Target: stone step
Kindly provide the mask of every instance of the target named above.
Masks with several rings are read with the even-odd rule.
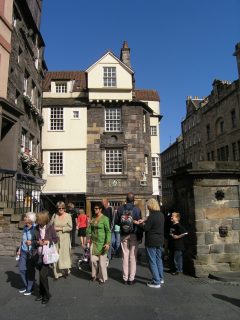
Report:
[[[16,250],[0,250],[0,256],[15,256],[16,254]]]
[[[21,217],[22,218],[20,214],[12,214],[11,217],[11,222],[17,222],[21,221]]]
[[[3,213],[3,215],[13,215],[14,213],[14,209],[12,208],[4,208]]]
[[[7,202],[3,201],[0,201],[0,208],[7,208]]]

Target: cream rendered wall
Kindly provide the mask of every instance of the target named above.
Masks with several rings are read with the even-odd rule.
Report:
[[[47,180],[46,184],[42,191],[44,193],[86,193],[86,150],[62,150],[63,154],[64,174],[59,176],[49,175],[49,159],[50,151],[43,151],[43,161],[45,165],[45,171],[42,178]]]
[[[50,108],[43,108],[42,112],[44,120],[44,125],[42,131],[42,146],[44,169],[43,179],[48,180],[43,190],[44,193],[86,193],[86,166],[87,132],[87,107],[64,107],[64,131],[50,131]],[[63,175],[49,175],[49,159],[51,151],[63,151]],[[76,110],[80,111],[80,115],[79,119],[74,119],[72,113]]]
[[[114,58],[111,54],[107,54],[94,65],[87,70],[88,74],[88,82],[89,96],[89,100],[132,100],[132,73],[123,67],[118,60]],[[117,83],[116,87],[104,87],[103,82],[103,67],[116,67],[116,79],[117,77],[116,83]]]
[[[0,44],[0,60],[1,58],[0,65],[0,76],[1,80],[0,91],[0,97],[7,99],[7,90],[8,78],[9,60],[9,54]]]
[[[8,0],[3,2],[3,12],[0,13],[3,14],[4,18],[8,23],[8,24],[3,21],[5,20],[0,19],[0,36],[2,40],[1,41],[5,42],[8,47],[9,45],[9,49],[10,51],[11,41],[11,35],[12,31],[10,26],[12,25],[13,0]],[[5,47],[0,44],[0,77],[1,81],[0,90],[0,97],[7,98],[7,90],[8,76],[9,62],[10,52]]]
[[[160,130],[159,121],[158,117],[150,117],[150,126],[156,126],[157,128],[157,135],[155,136],[151,136],[151,157],[159,157],[160,151]],[[145,101],[148,105],[153,111],[154,115],[160,115],[160,106],[159,101]],[[161,177],[152,177],[153,195],[157,195],[156,196],[160,195],[159,184],[159,178]],[[160,167],[160,158],[159,160],[159,165]],[[159,172],[160,172],[160,168],[159,167]]]
[[[42,150],[48,149],[52,150],[57,149],[69,149],[76,148],[74,149],[82,148],[86,149],[87,145],[87,107],[64,107],[64,131],[50,131],[50,108],[43,108],[42,112],[44,120],[44,125],[42,129]],[[72,114],[74,109],[80,111],[80,119],[73,119]]]

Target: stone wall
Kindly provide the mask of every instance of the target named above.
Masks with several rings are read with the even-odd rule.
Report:
[[[186,246],[184,263],[185,271],[195,276],[205,276],[214,271],[240,271],[240,201],[239,197],[240,191],[240,174],[239,170],[227,170],[224,162],[225,170],[216,169],[220,164],[215,162],[215,167],[211,171],[203,170],[204,165],[206,168],[208,163],[200,164],[201,169],[186,170],[173,176],[175,193],[175,209],[181,213],[182,217],[182,222],[189,231],[189,236],[185,238]],[[220,230],[223,226],[228,231],[224,237]]]
[[[14,213],[14,209],[11,209],[7,207],[6,203],[2,202],[0,202],[0,255],[9,256],[14,256],[16,253],[16,248],[21,245],[20,244],[23,225],[23,222],[21,221],[22,217],[19,215]]]
[[[150,127],[150,119],[148,111],[146,114],[146,133],[143,132],[143,115],[144,109],[142,105],[124,104],[120,105],[122,112],[122,132],[105,132],[104,114],[105,110],[105,105],[99,104],[92,104],[88,110],[87,158],[87,210],[89,210],[91,201],[101,200],[104,197],[108,197],[109,200],[124,202],[126,197],[126,193],[130,192],[134,192],[139,205],[145,213],[145,201],[151,197],[152,192],[151,146]],[[123,150],[123,174],[105,174],[105,152],[106,148],[119,148]],[[145,155],[148,156],[148,170],[146,186],[141,186],[142,174],[145,170]]]

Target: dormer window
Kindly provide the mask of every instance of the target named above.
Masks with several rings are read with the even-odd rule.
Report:
[[[103,79],[104,87],[116,87],[116,67],[103,67]]]
[[[67,93],[67,82],[57,82],[55,83],[56,93]]]

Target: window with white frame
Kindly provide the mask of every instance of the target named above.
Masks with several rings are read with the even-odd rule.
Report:
[[[148,174],[148,157],[149,156],[145,155],[144,160],[144,173],[147,174]]]
[[[152,157],[152,173],[153,177],[159,177],[160,175],[159,161],[159,157]]]
[[[63,109],[63,107],[52,107],[50,110],[50,130],[53,131],[62,131],[64,127]]]
[[[25,151],[26,145],[26,132],[27,131],[23,130],[21,136],[21,150],[24,151]]]
[[[152,126],[150,127],[151,131],[151,136],[157,136],[157,126]]]
[[[29,78],[28,74],[25,73],[24,78],[24,95],[27,95],[28,91],[27,93],[28,89],[28,78]]]
[[[116,87],[116,67],[103,67],[103,81],[104,87]]]
[[[30,136],[29,143],[29,154],[32,155],[33,155],[33,136]]]
[[[49,171],[50,175],[62,175],[63,173],[63,152],[50,152],[49,159]]]
[[[56,93],[67,93],[67,82],[55,82],[55,85]]]
[[[146,130],[146,113],[144,110],[143,115],[143,131],[145,134]]]
[[[122,174],[123,172],[123,150],[121,149],[109,149],[105,150],[105,173],[108,174]]]
[[[106,108],[105,111],[105,131],[112,132],[120,132],[121,130],[121,109],[119,108]]]

